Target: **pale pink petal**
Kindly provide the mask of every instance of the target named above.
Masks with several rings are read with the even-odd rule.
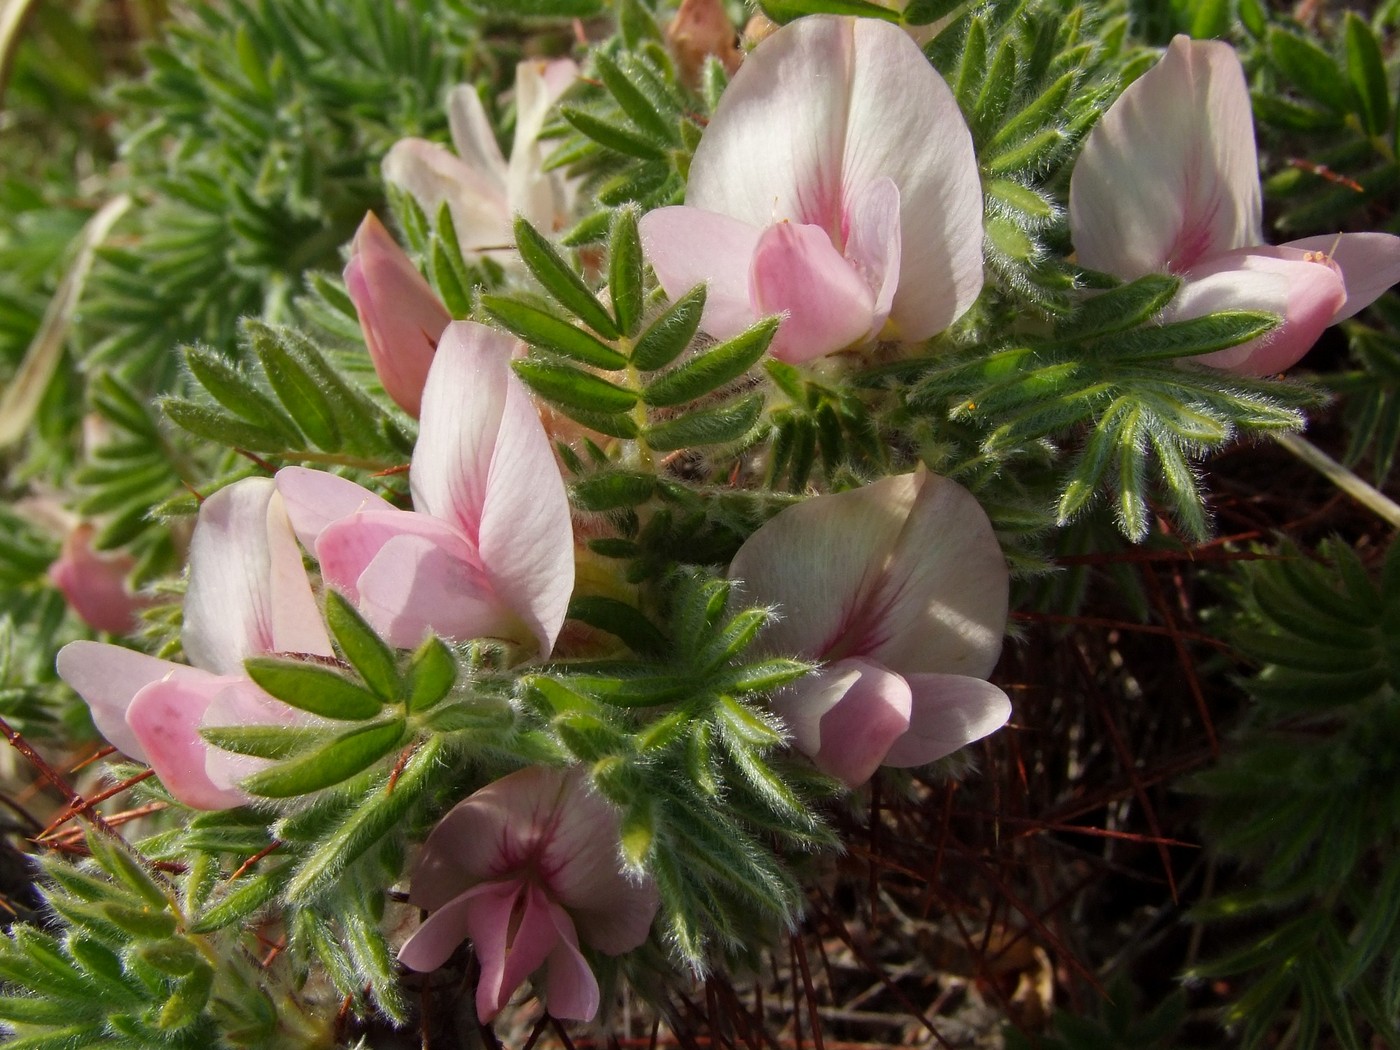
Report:
[[[515,85],[516,103],[516,125],[511,155],[506,174],[507,199],[513,212],[523,216],[537,228],[549,232],[559,227],[568,211],[571,196],[561,172],[544,172],[544,162],[554,143],[542,142],[539,137],[550,109],[564,91],[577,79],[578,67],[570,59],[552,61],[528,60],[517,64]]]
[[[247,478],[218,491],[202,503],[189,549],[189,582],[184,605],[183,646],[191,664],[217,673],[241,675],[245,657],[279,650],[329,656],[332,652],[289,522],[272,478]]]
[[[442,203],[448,204],[460,246],[468,253],[513,245],[510,205],[494,178],[478,171],[443,147],[420,139],[406,139],[398,142],[390,149],[383,163],[383,172],[387,181],[405,191],[415,199],[430,220],[435,220]]]
[[[989,520],[975,498],[958,483],[922,470],[868,486],[873,496],[902,507],[913,492],[906,519],[890,555],[851,620],[851,631],[830,655],[865,655],[901,673],[932,672],[986,677],[998,661],[1005,629],[1009,598],[1009,570]]]
[[[548,834],[542,840],[541,871],[546,873],[549,892],[569,911],[583,940],[593,948],[614,956],[634,949],[646,940],[660,901],[651,878],[639,879],[623,872],[620,850],[620,821],[616,809],[589,789],[581,769],[574,768],[563,774]]]
[[[59,676],[84,699],[91,711],[94,722],[103,736],[120,750],[134,759],[146,761],[146,752],[126,721],[126,715],[133,698],[141,689],[170,675],[187,676],[197,680],[214,677],[207,673],[111,644],[82,640],[66,644],[57,654],[56,665]]]
[[[439,907],[468,884],[508,877],[513,871],[535,870],[551,896],[571,913],[585,942],[609,954],[619,954],[637,947],[645,940],[658,905],[655,887],[650,880],[637,881],[621,872],[618,813],[589,790],[582,770],[529,767],[489,784],[452,809],[433,830],[421,851],[412,879],[412,900],[424,908]]]
[[[423,385],[441,333],[452,318],[434,291],[375,216],[369,212],[356,233],[344,275],[347,291],[356,309],[377,376],[388,395],[411,416],[419,415]]]
[[[853,788],[866,782],[883,761],[890,748],[908,729],[910,722],[910,688],[902,677],[875,663],[857,658],[839,661],[779,692],[773,699],[770,706],[794,730],[794,746],[810,756],[819,769]],[[812,747],[813,721],[816,725],[817,747]]]
[[[525,623],[543,655],[548,655],[563,623],[574,580],[573,536],[566,492],[549,439],[528,393],[509,367],[515,344],[513,338],[469,321],[450,325],[438,350],[425,392],[421,427],[409,477],[416,507],[456,526],[479,551],[480,562],[498,599]]]
[[[760,230],[782,220],[819,225],[833,237],[838,236],[843,184],[843,147],[847,135],[854,39],[851,20],[819,17],[801,19],[768,37],[746,58],[726,90],[692,159],[687,186],[687,204],[698,209],[725,214]]]
[[[445,330],[430,374],[410,474],[414,509],[452,524],[475,547],[487,495],[488,479],[506,402],[514,340],[508,335],[473,322],[454,322]]]
[[[272,697],[248,679],[231,679],[215,693],[201,716],[199,728],[261,725],[269,726],[329,725],[333,723],[294,708]],[[271,765],[271,760],[236,754],[209,744],[205,760],[205,771],[210,781],[218,788],[233,789],[239,782]]]
[[[1400,280],[1400,237],[1384,233],[1344,233],[1310,237],[1285,243],[1279,247],[1322,253],[1340,268],[1345,285],[1346,301],[1333,318],[1333,323],[1347,319],[1366,307]]]
[[[487,637],[527,641],[532,637],[508,607],[492,592],[489,581],[469,562],[457,556],[450,548],[427,536],[402,534],[388,538],[356,580],[359,612],[389,644],[401,648],[414,648],[431,632],[453,641]]]
[[[556,905],[550,905],[549,916],[555,928],[558,938],[547,961],[546,984],[546,1006],[552,1016],[563,1019],[590,1021],[598,1011],[600,996],[596,978],[578,948],[578,938],[568,913]]]
[[[871,325],[866,337],[868,341],[878,338],[889,317],[896,289],[900,282],[902,246],[900,226],[900,191],[888,177],[875,178],[863,191],[852,194],[848,202],[843,233],[846,240],[845,256],[849,264],[862,278],[874,294]]]
[[[91,546],[96,529],[91,524],[78,524],[66,534],[59,558],[50,565],[48,575],[50,582],[63,594],[71,609],[92,629],[115,634],[127,634],[136,628],[138,612],[147,602],[133,594],[128,586],[128,578],[135,563],[131,555],[121,552],[98,552]]]
[[[480,572],[473,547],[453,526],[428,515],[388,507],[352,513],[331,522],[319,534],[314,549],[324,581],[358,603],[360,577],[390,540],[402,536],[420,536],[430,541],[468,568]]]
[[[352,481],[324,471],[292,466],[278,471],[275,480],[287,514],[298,539],[307,550],[314,553],[318,537],[324,529],[332,523],[361,511],[376,510],[387,511],[395,509],[387,501]]]
[[[500,149],[493,126],[484,109],[477,91],[471,85],[458,85],[448,93],[447,110],[450,134],[454,149],[462,161],[486,184],[491,186],[496,196],[502,199],[506,198],[506,160]]]
[[[504,909],[505,915],[498,932],[500,951],[492,953],[490,958],[502,959],[510,910],[519,889],[513,884],[489,883],[473,887],[454,896],[433,908],[431,913],[401,947],[397,957],[403,965],[417,972],[430,972],[442,966],[461,943],[469,937],[467,913],[477,898],[488,898],[488,907]],[[478,953],[485,963],[486,955],[478,945]]]
[[[728,575],[744,582],[743,601],[778,607],[780,619],[764,630],[763,643],[770,651],[827,660],[864,656],[899,673],[932,671],[984,675],[994,666],[1000,647],[1008,601],[1008,570],[987,518],[971,495],[958,484],[923,471],[894,477],[839,494],[816,497],[786,509],[754,533],[739,549]]]
[[[646,941],[659,906],[659,896],[654,882],[649,878],[638,879],[621,872],[617,844],[611,850],[612,872],[602,881],[604,890],[594,890],[585,903],[581,894],[575,894],[574,899],[582,901],[570,907],[582,940],[594,949],[610,955],[619,955],[637,948]]]
[[[536,861],[555,822],[555,813],[567,791],[568,778],[564,771],[545,767],[528,767],[486,785],[453,808],[430,833],[419,856],[411,881],[412,902],[429,910],[440,906],[460,891],[461,885],[500,879]]]
[[[487,1023],[529,976],[542,966],[557,946],[560,934],[550,914],[554,907],[542,889],[535,883],[522,881],[523,909],[517,903],[515,911],[519,921],[511,927],[504,959],[504,964],[494,996],[489,995],[486,979],[487,972],[494,974],[494,964],[489,968],[476,933],[473,909],[468,910],[468,922],[474,944],[482,963],[483,979],[477,990],[478,1017]],[[493,935],[496,914],[490,916]]]
[[[852,619],[878,583],[880,567],[887,563],[917,493],[911,475],[837,494],[815,497],[785,509],[753,533],[743,544],[730,565],[728,577],[743,582],[739,597],[747,604],[776,606],[779,618],[762,632],[763,644],[769,651],[822,660],[853,631]]]
[[[876,20],[816,16],[795,21],[764,41],[744,62],[724,96],[693,158],[687,189],[688,205],[726,214],[759,229],[784,220],[823,228],[837,249],[851,253],[843,230],[846,216],[877,179],[890,178],[899,189],[902,251],[890,315],[901,338],[918,341],[941,331],[970,306],[982,286],[981,190],[971,138],[949,89],[912,41],[896,27]]]
[[[866,339],[874,321],[875,291],[833,246],[826,232],[818,226],[781,222],[764,230],[753,255],[750,272],[750,294],[756,313],[761,315],[781,313],[785,316],[768,350],[774,357],[792,363],[806,362]]]
[[[1072,237],[1081,264],[1130,280],[1151,272],[1184,272],[1210,256],[1261,241],[1261,197],[1250,100],[1238,56],[1227,43],[1175,37],[1161,61],[1127,88],[1089,135],[1071,178],[1069,213]]]
[[[970,133],[949,88],[918,48],[898,26],[872,19],[829,19],[835,28],[820,25],[803,31],[815,35],[839,33],[852,35],[847,88],[850,98],[841,159],[844,208],[853,212],[862,209],[861,198],[879,178],[889,178],[898,187],[901,236],[897,282],[890,317],[899,339],[918,342],[944,330],[973,304],[983,284],[981,183]],[[817,20],[804,18],[789,29]]]
[[[1268,375],[1290,367],[1308,351],[1347,299],[1340,269],[1320,253],[1309,253],[1295,248],[1260,246],[1218,256],[1186,273],[1183,288],[1161,316],[1167,321],[1185,320],[1219,310],[1255,310],[1280,314],[1284,323],[1266,335],[1244,344],[1194,358],[1194,362],[1248,375]]]
[[[173,675],[139,689],[127,710],[127,721],[144,750],[146,759],[169,792],[181,802],[193,808],[215,810],[242,805],[250,799],[243,792],[216,785],[206,773],[206,759],[211,747],[198,733],[202,716],[216,694],[230,683],[231,679],[220,676]]]
[[[759,320],[750,298],[749,267],[763,229],[717,212],[687,206],[659,208],[643,215],[638,225],[646,257],[662,287],[673,300],[702,282],[708,285],[701,329],[720,340],[736,336]]]
[[[897,767],[919,766],[939,759],[1001,728],[1011,715],[1010,701],[1002,690],[979,678],[948,674],[911,674],[905,676],[912,694],[912,705],[909,729],[890,749],[884,759],[884,764]]]

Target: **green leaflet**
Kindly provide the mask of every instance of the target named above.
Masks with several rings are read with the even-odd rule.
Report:
[[[458,671],[456,662],[447,646],[435,637],[429,637],[420,645],[411,658],[407,674],[408,696],[408,711],[412,713],[427,710],[445,698],[457,681]]]
[[[515,372],[525,383],[542,396],[562,406],[609,415],[628,411],[637,402],[638,396],[635,392],[613,384],[591,373],[568,365],[553,364],[527,358],[511,362]]]
[[[636,334],[640,325],[644,304],[643,253],[637,227],[638,213],[636,207],[624,207],[614,213],[610,236],[609,255],[609,290],[619,331],[630,338]]]
[[[325,603],[327,624],[336,644],[350,664],[379,699],[386,702],[393,702],[400,697],[401,685],[397,670],[395,653],[362,618],[348,599],[335,590],[327,589]]]
[[[341,735],[315,751],[294,758],[255,774],[243,781],[241,786],[250,793],[275,798],[287,798],[308,794],[343,781],[367,768],[393,751],[403,740],[406,725],[402,717],[359,727]]]
[[[650,499],[656,491],[656,477],[651,473],[619,471],[605,471],[588,476],[573,483],[571,490],[574,502],[583,509],[598,512],[634,507]]]
[[[763,406],[763,394],[753,394],[726,405],[694,412],[644,429],[643,438],[651,448],[660,451],[734,442],[748,435],[757,423]]]
[[[1337,113],[1349,113],[1356,107],[1356,101],[1350,85],[1335,61],[1317,45],[1299,35],[1274,25],[1269,31],[1267,43],[1270,56],[1277,67],[1299,91]]]
[[[592,335],[544,310],[515,299],[493,295],[482,295],[480,304],[492,318],[527,342],[575,359],[585,364],[611,370],[625,367],[628,359]]]
[[[372,718],[379,714],[382,706],[380,699],[339,672],[315,664],[270,657],[253,657],[244,662],[250,677],[270,695],[301,710],[328,718],[348,720],[358,720]]]
[[[789,22],[797,18],[814,14],[830,14],[874,18],[890,21],[899,21],[899,13],[866,0],[759,0],[759,6],[768,17],[781,24]]]
[[[705,285],[699,285],[678,299],[652,321],[637,341],[632,353],[631,362],[638,370],[651,371],[665,367],[687,348],[697,332],[706,296]]]
[[[760,360],[770,344],[779,324],[779,318],[767,318],[734,338],[699,354],[682,364],[650,380],[643,389],[642,398],[648,405],[660,407],[677,405],[698,400],[743,375]]]
[[[540,283],[555,300],[605,338],[615,340],[620,334],[611,317],[569,262],[563,258],[550,242],[523,218],[518,216],[515,221],[514,230],[517,245],[522,260]]]

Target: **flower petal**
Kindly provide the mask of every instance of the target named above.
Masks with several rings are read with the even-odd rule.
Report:
[[[515,69],[516,123],[511,155],[506,175],[507,197],[512,211],[523,216],[535,227],[548,232],[559,228],[570,207],[571,194],[561,172],[543,170],[548,149],[554,144],[540,142],[540,135],[549,111],[560,96],[578,77],[578,66],[568,58],[547,62],[535,59],[519,63]]]
[[[561,770],[544,767],[528,767],[488,784],[452,808],[430,833],[420,853],[411,881],[410,899],[414,904],[430,910],[441,906],[459,891],[462,885],[503,878],[537,858],[556,823],[556,811],[566,790],[566,774]]]
[[[1161,61],[1127,88],[1089,135],[1071,176],[1069,214],[1073,242],[1082,264],[1130,280],[1151,272],[1183,272],[1210,256],[1261,241],[1261,196],[1250,101],[1239,59],[1229,44],[1175,37]]]
[[[819,659],[870,658],[897,673],[932,672],[986,675],[995,664],[1000,649],[1008,601],[1008,570],[988,520],[974,498],[955,482],[922,471],[890,478],[846,492],[809,499],[778,514],[744,542],[731,565],[728,576],[746,582],[745,601],[778,606],[780,619],[763,631],[763,644],[771,651]]]
[[[418,417],[423,386],[441,333],[453,318],[427,282],[372,212],[367,214],[356,234],[344,275],[347,291],[357,311],[363,334],[378,378],[388,395],[411,416]]]
[[[189,582],[184,605],[183,647],[191,664],[222,674],[241,674],[246,656],[274,652],[295,652],[327,656],[333,654],[287,516],[272,478],[248,478],[219,490],[202,504],[189,548]]]
[[[578,948],[578,940],[574,925],[569,916],[561,907],[551,904],[548,914],[555,927],[558,939],[547,960],[546,989],[546,1004],[550,1015],[559,1018],[584,1021],[592,1020],[599,1008],[600,993],[596,978]]]
[[[858,210],[860,200],[880,178],[889,178],[898,188],[902,247],[898,259],[898,289],[894,294],[890,317],[901,339],[918,342],[944,330],[973,304],[983,285],[981,182],[970,133],[949,87],[919,49],[899,27],[876,19],[845,19],[853,38],[849,104],[842,156],[843,200],[848,211]]]
[[[743,544],[730,565],[728,577],[743,582],[742,599],[747,603],[777,606],[779,617],[762,632],[763,644],[768,651],[822,660],[851,631],[851,620],[875,585],[880,567],[888,561],[915,495],[911,474],[838,494],[815,497],[785,509],[753,533]]]
[[[475,551],[453,526],[429,515],[389,507],[353,513],[333,521],[319,533],[314,549],[324,580],[358,604],[360,597],[359,582],[362,575],[389,541],[401,536],[420,536],[442,548],[455,560],[481,574]]]
[[[517,891],[516,886],[492,883],[473,887],[438,905],[399,950],[398,961],[415,972],[430,972],[442,966],[460,944],[468,938],[467,916],[473,900],[480,897],[490,897],[504,899],[505,920],[500,927],[500,942],[503,948],[509,912]]]
[[[170,675],[209,676],[204,672],[107,643],[82,640],[66,644],[57,655],[56,666],[59,676],[84,699],[91,711],[94,722],[104,737],[125,754],[140,761],[148,760],[144,748],[126,721],[126,713],[134,697],[141,689]]]
[[[449,207],[460,246],[467,252],[477,252],[490,248],[504,248],[513,244],[510,204],[502,191],[496,173],[482,173],[443,147],[420,139],[403,139],[391,147],[383,163],[384,179],[411,195],[430,219],[434,219],[443,203]]]
[[[685,198],[689,206],[727,215],[761,230],[780,220],[822,226],[832,237],[838,233],[842,190],[842,156],[850,98],[849,72],[855,42],[850,20],[818,17],[800,19],[767,38],[746,58],[726,90],[692,159]]]
[[[663,288],[672,299],[678,298],[699,283],[708,284],[701,324],[702,329],[719,340],[734,337],[758,320],[750,298],[749,267],[763,229],[719,213],[685,206],[660,208],[644,214],[638,224],[645,254]]]
[[[977,500],[961,485],[921,469],[915,473],[866,487],[889,486],[889,497],[903,499],[912,487],[913,501],[891,554],[853,625],[858,631],[837,650],[865,655],[901,673],[928,672],[988,676],[1000,654],[1009,605],[1009,570],[990,522]]]
[[[489,967],[486,959],[482,957],[482,945],[476,934],[473,909],[468,910],[468,925],[482,965],[483,977],[477,991],[478,1017],[487,1023],[527,978],[544,964],[556,947],[561,935],[551,916],[554,907],[542,889],[535,883],[521,881],[521,898],[514,904],[518,922],[513,924],[509,934],[501,972],[496,984],[494,996],[489,995],[487,973],[494,975],[494,964]],[[496,915],[493,910],[490,920],[493,934]]]
[[[873,325],[875,293],[865,280],[833,246],[826,232],[818,226],[781,222],[763,231],[751,261],[750,292],[756,314],[786,314],[768,350],[774,357],[792,363],[808,361],[844,348],[867,337]]]
[[[821,227],[837,247],[848,244],[842,231],[847,214],[876,179],[889,178],[899,189],[902,254],[891,316],[903,338],[918,341],[943,330],[974,301],[982,285],[981,190],[970,134],[948,87],[911,40],[896,27],[877,20],[817,16],[797,20],[772,35],[748,57],[725,92],[692,161],[687,189],[688,205],[725,214],[762,229],[782,220]]]
[[[446,329],[425,389],[421,426],[410,474],[415,507],[454,525],[478,550],[481,565],[497,597],[526,625],[543,655],[550,652],[564,620],[574,581],[573,533],[566,491],[550,443],[527,391],[509,367],[515,340],[482,325],[459,321]]]
[[[865,783],[882,763],[891,747],[905,734],[910,724],[910,688],[902,677],[873,662],[857,659],[840,660],[775,695],[770,705],[794,730],[794,745],[812,758],[818,768],[853,788]],[[811,748],[812,722],[816,721],[818,747]]]
[[[582,771],[531,766],[489,784],[452,809],[431,832],[421,852],[411,880],[411,901],[431,910],[451,899],[464,885],[505,878],[520,870],[535,870],[551,896],[572,914],[582,939],[607,954],[619,954],[637,947],[645,940],[658,905],[654,884],[629,878],[620,870],[619,819],[614,809],[588,789]]]
[[[911,674],[906,677],[913,698],[909,729],[890,749],[883,764],[899,767],[919,766],[934,761],[994,732],[1005,724],[1011,713],[1010,701],[1002,690],[979,678],[946,674]]]
[[[497,198],[506,199],[506,160],[497,141],[494,128],[474,87],[470,85],[458,85],[449,92],[447,99],[447,112],[451,139],[457,155],[485,183],[491,186]]]
[[[199,728],[260,725],[265,726],[328,725],[335,724],[296,709],[270,696],[250,680],[237,678],[228,681],[213,697],[200,718]],[[271,765],[271,760],[236,754],[209,744],[205,759],[205,772],[216,788],[234,789],[239,782]]]
[[[58,559],[48,567],[48,580],[63,594],[71,609],[92,629],[113,634],[127,634],[136,628],[138,612],[146,603],[128,589],[128,577],[135,563],[131,556],[123,552],[97,552],[91,544],[96,529],[90,524],[78,524],[67,533]]]
[[[489,637],[528,642],[531,636],[508,607],[500,602],[479,570],[433,537],[403,534],[388,538],[357,579],[358,607],[366,619],[389,644],[401,648],[414,648],[431,632],[458,641]]]
[[[309,551],[314,553],[320,533],[332,523],[361,511],[371,510],[394,511],[393,506],[375,494],[353,482],[328,472],[293,466],[278,471],[275,480],[287,514],[298,540]]]
[[[1340,268],[1346,291],[1346,301],[1333,318],[1332,323],[1347,319],[1366,307],[1400,280],[1400,237],[1384,233],[1346,233],[1310,237],[1288,242],[1279,246],[1310,252],[1321,252]]]
[[[895,293],[901,277],[902,237],[900,227],[900,191],[891,179],[882,177],[874,180],[861,192],[853,195],[848,202],[844,235],[846,244],[845,257],[851,266],[863,279],[874,295],[871,325],[865,339],[873,340],[879,337],[889,318]]]
[[[1185,320],[1219,310],[1256,310],[1280,314],[1284,323],[1261,338],[1190,360],[1245,375],[1267,375],[1288,368],[1306,354],[1348,298],[1339,268],[1319,253],[1283,247],[1260,246],[1226,253],[1190,270],[1179,293],[1163,313],[1163,321]]]
[[[196,809],[217,810],[235,807],[250,800],[243,792],[220,787],[206,773],[206,759],[211,747],[199,734],[200,719],[216,694],[231,682],[231,678],[211,675],[172,674],[136,692],[127,712],[127,721],[142,747],[147,760],[168,791],[181,802]]]

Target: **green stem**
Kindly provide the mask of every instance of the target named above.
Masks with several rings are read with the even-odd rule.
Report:
[[[1374,513],[1392,527],[1400,529],[1400,505],[1294,432],[1274,435],[1277,442],[1306,464],[1316,470],[1345,493]]]

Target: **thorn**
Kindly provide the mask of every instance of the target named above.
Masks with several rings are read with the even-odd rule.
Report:
[[[230,875],[227,881],[231,882],[236,880],[244,874],[253,866],[283,845],[282,841],[274,839],[270,844],[247,859]]]

